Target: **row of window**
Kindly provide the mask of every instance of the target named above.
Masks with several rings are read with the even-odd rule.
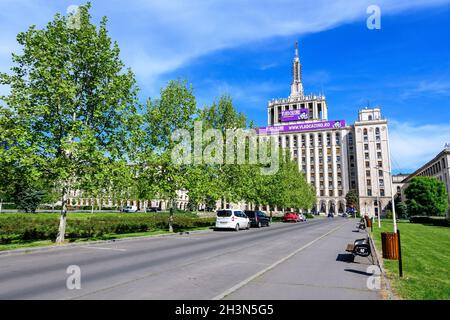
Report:
[[[433,176],[438,174],[443,170],[446,168],[445,163],[445,159],[441,159],[443,160],[438,161],[428,168],[420,173],[419,175],[422,176]]]
[[[319,132],[317,143],[314,143],[314,135],[310,135],[309,140],[309,146],[322,147],[323,147],[323,140],[324,136],[320,133]],[[296,135],[286,135],[285,138],[286,141],[285,144],[288,148],[291,144],[291,138],[293,147],[298,147],[298,136]],[[327,132],[326,137],[326,145],[331,148],[331,134]],[[301,137],[301,145],[303,148],[306,147],[306,135],[302,134]],[[339,146],[341,145],[341,138],[340,133],[336,133],[336,145]],[[282,138],[280,135],[279,140],[279,144],[281,148],[282,146]]]

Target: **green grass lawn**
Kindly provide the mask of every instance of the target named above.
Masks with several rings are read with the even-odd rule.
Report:
[[[424,225],[420,224],[414,224],[404,221],[397,224],[398,228],[401,233],[401,246],[403,262],[403,278],[399,278],[398,273],[398,261],[384,260],[384,265],[392,286],[395,292],[400,298],[407,299],[450,299],[450,228]],[[381,231],[375,222],[373,229],[373,235],[377,248],[381,255],[381,232],[393,232],[393,221],[383,220]]]
[[[74,241],[70,241],[66,240],[64,244],[77,243],[81,243],[90,241],[103,240],[108,240],[128,238],[148,236],[153,236],[167,234],[171,234],[166,230],[153,230],[155,231],[142,232],[119,234],[111,234],[105,235],[101,237],[95,238],[77,239]],[[12,250],[17,249],[24,249],[36,247],[45,247],[55,245],[55,242],[50,240],[41,240],[39,241],[14,241],[13,243],[0,245],[0,251]],[[186,231],[190,231],[207,230],[212,227],[206,227],[200,228],[191,228]]]

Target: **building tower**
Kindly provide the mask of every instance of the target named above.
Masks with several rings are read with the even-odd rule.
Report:
[[[295,45],[295,56],[294,56],[292,69],[293,77],[291,87],[291,93],[290,97],[302,97],[304,94],[302,81],[302,77],[301,66],[298,51],[298,42],[296,42]]]

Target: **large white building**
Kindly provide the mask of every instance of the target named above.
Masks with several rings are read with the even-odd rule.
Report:
[[[387,120],[382,117],[380,108],[366,108],[359,111],[357,121],[352,125],[347,124],[345,120],[328,120],[328,107],[325,96],[310,94],[305,96],[302,78],[302,67],[296,43],[295,54],[292,66],[292,75],[291,92],[288,98],[270,100],[267,107],[268,126],[259,128],[260,135],[279,134],[280,146],[289,150],[292,157],[297,161],[299,170],[305,173],[307,181],[315,187],[317,195],[317,205],[312,210],[323,213],[335,213],[344,212],[346,208],[345,196],[349,190],[353,189],[358,192],[360,199],[360,209],[362,214],[376,215],[380,209],[383,213],[385,208],[391,199],[392,186],[388,128]]]

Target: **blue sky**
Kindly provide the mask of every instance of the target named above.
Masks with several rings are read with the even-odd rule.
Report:
[[[313,1],[240,1],[236,0],[196,1],[92,1],[92,16],[96,24],[104,14],[108,17],[110,34],[119,43],[123,60],[136,74],[142,98],[157,96],[161,87],[169,80],[179,77],[186,78],[193,84],[200,107],[210,103],[222,94],[230,94],[239,110],[244,112],[259,125],[266,125],[266,107],[268,99],[289,96],[292,60],[295,40],[299,42],[305,92],[318,93],[323,91],[327,98],[330,119],[344,119],[351,123],[355,121],[358,109],[368,106],[381,105],[383,114],[390,122],[392,156],[395,171],[412,171],[434,157],[450,139],[450,0],[344,1],[317,0]],[[10,66],[10,52],[20,50],[15,40],[16,35],[33,23],[42,28],[57,12],[66,13],[68,6],[84,4],[80,1],[20,0],[0,0],[0,71],[7,71]],[[381,9],[381,30],[369,30],[366,26],[367,6],[377,4]],[[0,88],[0,92],[6,92],[6,88]]]

